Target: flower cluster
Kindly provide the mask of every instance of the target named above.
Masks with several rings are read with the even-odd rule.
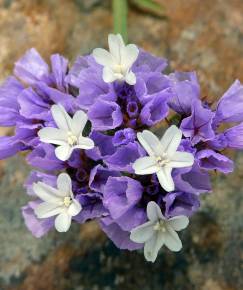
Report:
[[[31,49],[15,64],[14,75],[9,77],[0,87],[0,126],[15,127],[14,135],[0,137],[0,159],[10,157],[19,152],[26,151],[26,162],[36,169],[31,172],[25,184],[26,189],[31,201],[21,209],[27,227],[35,237],[41,237],[54,228],[59,232],[68,232],[72,222],[84,223],[94,219],[98,221],[102,229],[118,248],[132,250],[143,248],[146,261],[154,262],[160,249],[164,245],[172,251],[178,251],[183,247],[177,232],[188,226],[189,218],[200,208],[200,194],[211,191],[210,171],[219,171],[225,174],[232,172],[234,163],[225,154],[225,149],[243,149],[243,85],[236,80],[216,104],[209,104],[205,98],[201,98],[200,87],[195,72],[175,72],[168,74],[163,73],[168,63],[165,59],[155,57],[133,44],[125,45],[120,35],[108,35],[109,51],[99,48],[95,49],[91,55],[78,57],[71,67],[65,58],[57,54],[51,56],[50,65],[46,63],[35,49]]]

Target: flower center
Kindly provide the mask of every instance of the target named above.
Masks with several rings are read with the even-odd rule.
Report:
[[[63,204],[67,207],[69,207],[70,206],[72,202],[72,198],[70,196],[66,196],[65,198],[64,196]]]
[[[114,72],[117,74],[122,74],[123,76],[124,72],[124,69],[125,71],[124,65],[120,64],[116,64],[118,65],[114,65]]]
[[[159,221],[155,224],[153,228],[155,231],[159,231],[166,232],[166,226],[164,221],[162,220]]]
[[[156,157],[156,160],[159,166],[162,167],[169,163],[170,161],[168,157],[167,159],[167,154],[165,153],[162,154],[164,155]]]
[[[74,146],[77,145],[78,141],[78,139],[70,130],[68,133],[68,137],[67,141],[70,146]]]

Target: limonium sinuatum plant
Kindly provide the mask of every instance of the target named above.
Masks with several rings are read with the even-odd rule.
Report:
[[[216,171],[227,174],[233,171],[234,162],[224,154],[225,149],[239,150],[243,148],[243,86],[237,79],[217,102],[213,108],[201,97],[200,86],[195,72],[179,72],[163,73],[168,64],[166,59],[156,57],[133,44],[126,45],[120,35],[109,34],[108,39],[108,49],[96,48],[90,55],[78,56],[73,64],[59,54],[52,55],[48,64],[34,48],[30,49],[15,64],[13,75],[8,77],[0,86],[0,126],[15,127],[13,135],[0,137],[0,158],[4,159],[25,151],[26,161],[33,169],[24,183],[30,200],[21,210],[26,226],[35,237],[39,238],[51,231],[66,232],[76,223],[82,224],[96,219],[101,228],[118,248],[130,250],[144,249],[144,256],[147,261],[154,262],[163,247],[175,252],[182,250],[182,242],[178,232],[185,229],[189,223],[189,218],[199,210],[201,194],[212,191],[210,180],[210,172]]]

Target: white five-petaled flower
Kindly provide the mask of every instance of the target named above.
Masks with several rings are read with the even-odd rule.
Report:
[[[49,143],[54,144],[59,146],[55,150],[55,154],[57,158],[63,161],[68,160],[71,154],[74,149],[92,149],[94,146],[94,142],[90,138],[82,136],[83,130],[87,122],[87,114],[80,110],[76,112],[72,119],[67,113],[63,106],[59,105],[53,105],[51,108],[52,115],[55,122],[58,128],[50,127],[46,127],[41,129],[38,133],[41,141],[45,143]]]
[[[181,241],[176,231],[179,231],[187,227],[189,220],[186,216],[177,216],[167,219],[163,215],[159,206],[154,202],[152,201],[147,204],[147,216],[149,221],[135,228],[131,231],[130,238],[133,241],[137,243],[144,243],[144,255],[146,260],[152,262],[156,260],[160,248],[164,245],[172,251],[180,251],[182,247]]]
[[[176,151],[180,144],[182,137],[182,133],[180,129],[173,125],[167,129],[160,141],[151,131],[145,130],[141,133],[137,133],[137,137],[140,143],[149,155],[149,156],[138,158],[133,165],[133,170],[134,168],[136,174],[140,175],[144,175],[156,173],[161,186],[167,191],[173,191],[175,187],[171,174],[173,168],[177,168],[188,167],[192,166],[194,162],[194,156],[190,153],[186,152],[182,152]]]
[[[136,45],[133,44],[125,45],[123,40],[120,34],[115,35],[113,34],[109,34],[108,39],[109,51],[101,48],[96,48],[93,52],[93,56],[98,64],[104,66],[103,71],[103,80],[108,83],[110,83],[116,80],[124,81],[129,84],[133,86],[136,82],[136,78],[135,74],[131,71],[131,67],[138,57],[139,51]]]
[[[57,179],[57,189],[50,186],[42,182],[38,182],[33,185],[33,189],[36,194],[43,202],[38,205],[35,210],[36,216],[41,219],[57,216],[55,219],[55,227],[58,232],[66,232],[70,228],[72,217],[78,215],[82,209],[80,204],[74,197],[72,190],[72,186],[71,179],[67,173],[61,173]]]

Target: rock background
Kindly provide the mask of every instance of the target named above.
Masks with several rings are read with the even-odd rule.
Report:
[[[218,175],[214,177],[214,192],[203,197],[201,211],[191,219],[190,227],[182,235],[184,249],[176,255],[164,249],[154,265],[145,262],[142,254],[117,250],[106,238],[94,222],[83,226],[74,225],[68,234],[62,235],[54,232],[40,240],[34,239],[25,228],[19,209],[28,200],[21,185],[29,170],[20,156],[0,163],[1,182],[0,187],[1,196],[0,203],[0,290],[146,290],[243,290],[243,208],[242,204],[243,184],[243,154],[234,155],[236,162],[236,169],[234,173],[225,177]],[[171,68],[179,70],[197,70],[202,86],[202,94],[215,101],[237,77],[243,82],[243,0],[237,0],[174,0],[166,1],[160,0],[166,7],[165,18],[161,18],[139,11],[132,7],[129,13],[129,34],[130,40],[155,54],[169,58]],[[112,30],[112,18],[109,0],[0,0],[0,80],[4,79],[11,71],[14,63],[29,47],[36,47],[46,59],[52,52],[58,52],[73,60],[77,54],[90,52],[93,48],[105,46],[107,34]],[[2,136],[10,131],[2,128],[0,132]]]

